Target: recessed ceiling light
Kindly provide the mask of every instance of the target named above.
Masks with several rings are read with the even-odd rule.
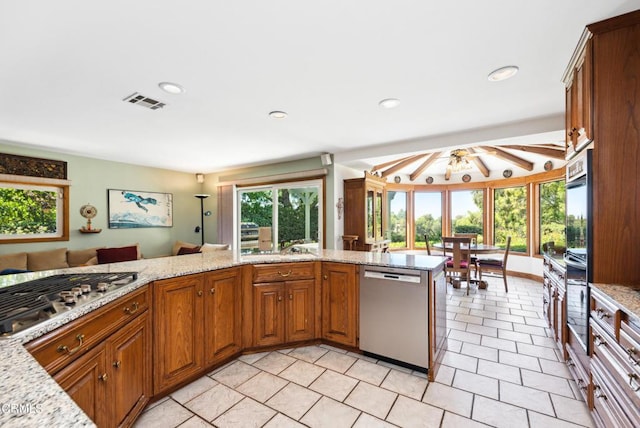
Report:
[[[282,111],[271,111],[269,114],[270,117],[277,119],[283,119],[287,117],[288,115],[286,112]]]
[[[509,66],[501,67],[491,72],[488,76],[488,80],[493,82],[502,81],[510,78],[514,76],[520,69],[516,66],[511,65]]]
[[[386,109],[391,109],[395,108],[400,104],[400,100],[399,100],[395,98],[386,98],[388,99],[384,99],[379,102],[379,106]]]
[[[184,88],[180,85],[175,83],[167,82],[161,82],[157,85],[166,92],[173,94],[180,94],[185,92]]]

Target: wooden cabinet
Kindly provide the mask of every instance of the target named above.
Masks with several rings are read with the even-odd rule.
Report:
[[[154,393],[158,394],[189,379],[211,365],[237,354],[241,349],[241,268],[231,268],[203,274],[191,275],[154,282],[154,348],[156,357],[154,371]]]
[[[547,255],[545,255],[543,261],[543,310],[548,323],[559,349],[563,350],[565,361],[568,357],[565,349],[567,330],[567,312],[565,303],[566,287],[566,268],[561,261]]]
[[[314,263],[293,263],[291,264],[277,264],[254,267],[253,282],[253,302],[254,306],[253,317],[253,346],[267,346],[313,339],[316,337],[316,312],[315,308],[316,304],[315,270]]]
[[[386,225],[385,190],[385,180],[365,172],[365,178],[344,180],[344,235],[358,235],[354,249],[362,251],[387,251],[389,242],[385,238]]]
[[[150,299],[149,287],[146,286],[91,313],[27,344],[26,347],[88,416],[100,427],[130,426],[148,402],[152,394],[151,335],[150,317],[147,310]]]
[[[349,346],[358,346],[358,305],[359,287],[358,269],[356,265],[328,262],[324,262],[322,268],[322,338]]]
[[[593,82],[592,75],[592,43],[590,33],[585,32],[577,50],[568,68],[564,79],[566,87],[566,113],[565,117],[566,127],[566,150],[567,158],[571,158],[590,143],[593,139],[592,116],[593,109],[592,100],[592,86]]]

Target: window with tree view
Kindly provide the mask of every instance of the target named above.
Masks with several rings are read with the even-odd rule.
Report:
[[[478,233],[478,243],[483,243],[483,208],[484,190],[466,190],[464,191],[455,191],[451,192],[451,224],[453,233]]]
[[[407,193],[402,191],[387,191],[387,200],[389,217],[388,222],[389,236],[387,238],[391,239],[390,248],[407,248]]]
[[[319,249],[322,238],[321,226],[322,222],[321,213],[322,202],[321,181],[316,180],[312,182],[282,184],[252,188],[245,188],[238,190],[238,201],[240,225],[239,238],[239,247],[242,253],[254,253],[278,251],[285,249],[294,252],[314,252]]]
[[[7,241],[49,240],[58,240],[65,235],[64,226],[64,189],[60,187],[48,186],[25,185],[9,183],[0,183],[0,239]]]
[[[440,242],[442,237],[442,193],[438,192],[416,192],[414,195],[414,218],[415,229],[414,248],[425,248],[425,237],[429,240],[430,244]]]
[[[527,252],[527,189],[523,186],[499,189],[495,189],[494,194],[494,241],[495,245],[504,248],[506,245],[507,236],[511,236],[511,251],[516,252]]]
[[[540,199],[539,203],[540,215],[540,222],[539,226],[540,236],[540,253],[544,252],[542,247],[546,244],[553,243],[551,246],[547,245],[548,251],[552,251],[559,254],[563,253],[566,247],[565,236],[565,180],[558,180],[553,182],[541,183],[539,189]]]

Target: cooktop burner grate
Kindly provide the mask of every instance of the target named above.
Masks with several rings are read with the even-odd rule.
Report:
[[[137,272],[121,272],[119,273],[97,273],[75,274],[62,274],[41,278],[7,287],[0,288],[0,334],[12,332],[12,324],[14,320],[35,316],[41,311],[46,311],[52,309],[52,302],[59,300],[59,292],[70,290],[74,287],[78,287],[82,284],[90,284],[93,291],[97,289],[97,284],[102,282],[111,283],[128,279],[125,283],[134,282],[137,278]]]

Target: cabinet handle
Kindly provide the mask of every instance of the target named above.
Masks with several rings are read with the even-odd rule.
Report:
[[[131,315],[137,312],[139,308],[139,303],[137,302],[133,302],[131,307],[126,307],[124,308],[124,312]]]
[[[120,368],[121,364],[121,361],[119,360],[112,362],[113,367],[117,368],[116,369]]]
[[[575,367],[575,363],[573,362],[571,358],[570,358],[566,361],[566,365],[569,367]]]
[[[72,355],[79,351],[83,345],[85,336],[83,335],[85,334],[79,334],[76,336],[76,340],[80,343],[79,344],[76,348],[70,349],[65,345],[62,345],[58,346],[57,351],[61,353],[65,353],[68,355]]]
[[[289,294],[289,300],[293,300],[293,295],[291,294]]]
[[[282,301],[282,296],[280,295],[278,295],[278,300],[279,302]]]
[[[102,382],[106,382],[108,378],[108,374],[106,373],[103,374],[99,376],[99,380],[104,381]]]
[[[211,288],[210,290],[210,294],[212,294],[212,296],[215,292],[215,288]]]
[[[595,385],[594,383],[594,393],[596,398],[601,398],[605,400],[607,399],[607,397],[604,393],[599,385]]]
[[[601,308],[596,308],[596,313],[598,318],[601,319],[607,318],[610,317],[610,314],[605,311]]]
[[[594,344],[598,347],[602,346],[603,345],[607,345],[606,341],[599,335],[598,334],[594,334]]]
[[[634,365],[640,365],[640,360],[635,359],[634,356],[637,353],[635,348],[633,347],[625,349],[627,354],[628,354],[629,363],[630,362]]]
[[[287,277],[291,275],[292,271],[293,270],[288,270],[288,272],[286,273],[282,273],[282,272],[278,270],[277,273],[282,277]]]
[[[197,295],[200,297],[204,296],[203,295],[203,291],[202,290],[198,290]]]
[[[640,385],[637,381],[638,376],[634,373],[628,373],[627,375],[629,378],[629,384],[632,389],[636,392],[640,391]],[[633,384],[634,380],[638,386],[636,387],[635,388]]]
[[[328,279],[328,275],[324,274],[326,275],[323,275],[323,279],[326,280]]]

